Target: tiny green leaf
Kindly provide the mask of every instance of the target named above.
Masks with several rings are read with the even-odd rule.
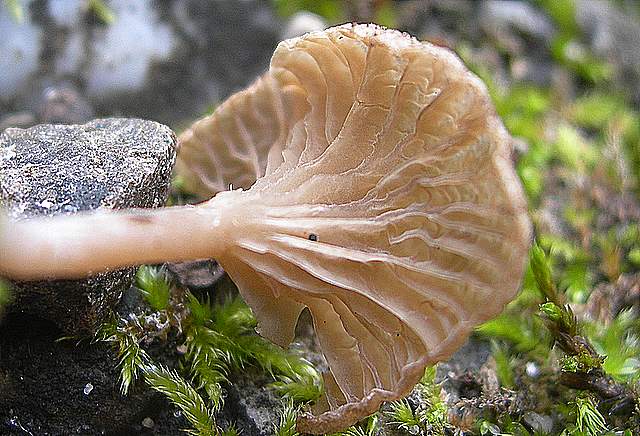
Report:
[[[88,6],[88,10],[92,12],[97,18],[105,24],[109,25],[114,23],[116,19],[114,12],[107,6],[103,0],[89,0]]]
[[[7,9],[16,23],[21,24],[24,22],[24,7],[20,4],[18,0],[4,0],[4,5]]]
[[[558,298],[557,291],[552,279],[552,275],[547,256],[543,249],[539,246],[537,242],[534,242],[531,251],[531,265],[534,276],[539,289],[548,300],[553,302],[558,303]]]
[[[540,305],[540,311],[547,316],[548,319],[552,321],[557,323],[561,321],[563,317],[562,309],[552,302],[547,302]]]
[[[201,436],[215,436],[219,434],[219,430],[216,425],[214,416],[212,410],[208,408],[205,402],[195,389],[175,371],[167,368],[161,365],[155,365],[149,364],[144,367],[145,380],[150,387],[166,396],[174,405],[180,409],[185,417],[196,430],[191,433]]]
[[[2,313],[3,309],[6,305],[10,304],[13,298],[8,284],[0,279],[0,316]]]

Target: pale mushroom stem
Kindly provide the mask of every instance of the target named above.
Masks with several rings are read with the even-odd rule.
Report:
[[[52,278],[79,278],[101,272],[139,264],[189,260],[205,258],[215,258],[225,244],[221,224],[221,209],[201,206],[181,206],[153,210],[137,209],[122,211],[102,211],[90,214],[16,221],[5,219],[0,224],[0,276],[21,280],[42,280]]]

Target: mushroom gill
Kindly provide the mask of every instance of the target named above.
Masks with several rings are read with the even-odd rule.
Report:
[[[326,433],[341,430],[378,409],[381,403],[406,396],[422,375],[426,366],[449,357],[464,341],[473,327],[499,313],[518,290],[531,237],[526,202],[510,159],[512,141],[495,113],[483,84],[450,51],[374,25],[344,25],[282,42],[274,53],[269,71],[249,88],[232,97],[208,117],[198,122],[182,136],[178,170],[189,189],[212,199],[197,206],[93,214],[47,220],[8,222],[0,230],[0,273],[17,278],[73,277],[130,264],[213,257],[223,266],[257,316],[260,334],[285,347],[291,341],[300,312],[308,306],[330,371],[325,376],[326,397],[317,405],[319,414],[300,416],[297,427],[301,432]]]
[[[282,42],[275,51],[269,71],[246,90],[232,97],[212,115],[198,122],[181,137],[178,170],[195,192],[210,196],[230,185],[249,188],[248,192],[224,194],[245,197],[246,206],[235,217],[234,245],[219,260],[257,315],[260,334],[283,346],[291,341],[299,313],[306,305],[313,315],[315,329],[331,370],[325,376],[328,411],[318,416],[306,415],[299,420],[299,430],[318,434],[342,429],[376,410],[382,402],[406,396],[422,375],[425,367],[453,354],[474,326],[498,314],[518,290],[531,235],[525,200],[510,160],[511,139],[496,115],[483,84],[449,50],[416,40],[405,34],[372,25],[345,25]]]

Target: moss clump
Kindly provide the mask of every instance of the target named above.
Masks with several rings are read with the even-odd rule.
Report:
[[[2,314],[5,306],[6,306],[11,303],[12,299],[13,300],[9,285],[0,279],[0,317]]]
[[[200,299],[172,284],[164,270],[144,266],[137,273],[137,285],[150,307],[143,313],[124,319],[115,319],[101,327],[96,338],[113,344],[116,350],[120,375],[121,392],[125,395],[136,380],[142,378],[152,388],[162,393],[181,410],[192,426],[192,434],[205,435],[236,431],[232,428],[223,430],[216,425],[215,414],[222,408],[224,401],[224,386],[230,373],[250,367],[258,368],[274,380],[270,386],[278,393],[296,403],[314,402],[322,392],[322,379],[312,365],[297,353],[283,350],[255,334],[256,321],[250,309],[237,297],[228,299],[218,304],[211,304],[208,299]],[[180,371],[163,366],[153,361],[143,346],[156,338],[166,338],[170,332],[177,335],[185,352],[180,363]]]

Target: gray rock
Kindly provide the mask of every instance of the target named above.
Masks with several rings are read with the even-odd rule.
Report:
[[[441,382],[445,381],[449,374],[459,375],[468,372],[478,373],[482,367],[487,361],[491,355],[491,349],[489,344],[485,341],[479,339],[472,335],[463,346],[447,361],[438,364],[437,371],[436,381]]]
[[[448,405],[453,405],[462,398],[471,398],[480,396],[482,393],[482,383],[481,376],[482,368],[491,356],[491,350],[488,343],[471,336],[468,340],[448,361],[440,363],[437,367],[436,382],[441,383],[441,387],[443,391],[443,397]]]
[[[548,17],[539,10],[527,2],[514,0],[504,1],[491,0],[480,3],[479,19],[483,28],[490,34],[500,30],[504,31],[512,29],[526,35],[548,42],[553,36],[555,32],[553,25]]]
[[[290,18],[281,35],[281,39],[288,39],[300,36],[306,33],[316,31],[320,31],[328,27],[328,25],[322,17],[316,14],[306,11],[302,11],[296,13]]]
[[[41,45],[42,30],[30,15],[25,16],[22,23],[12,16],[9,8],[3,4],[0,8],[0,32],[3,36],[0,40],[0,101],[10,99],[18,93],[27,91],[31,75],[37,72]]]
[[[65,102],[53,109],[70,109],[70,114],[55,113],[55,117],[83,122],[76,117],[88,113],[85,102],[63,95],[71,83],[81,91],[90,109],[99,115],[121,114],[155,120],[174,126],[188,123],[235,91],[244,88],[266,69],[283,27],[269,2],[258,0],[227,1],[223,0],[141,0],[133,2],[126,0],[111,0],[106,3],[113,15],[113,20],[107,23],[98,18],[84,0],[23,0],[24,22],[20,25],[12,19],[4,7],[0,7],[0,34],[8,36],[0,40],[0,119],[7,113],[29,111],[43,124],[43,106],[51,106],[49,89],[57,90],[57,99]]]
[[[632,94],[636,102],[640,102],[640,22],[635,13],[626,13],[612,3],[587,0],[578,0],[576,4],[576,20],[583,33],[588,39],[590,47],[596,55],[604,57],[617,67],[618,79],[620,85],[627,88]]]
[[[271,389],[267,388],[269,381],[265,376],[253,371],[247,371],[247,373],[240,376],[232,376],[231,383],[225,386],[226,394],[224,410],[222,414],[227,424],[235,424],[237,429],[241,429],[243,434],[258,436],[269,436],[274,434],[274,428],[282,411],[282,402]]]
[[[36,119],[35,114],[28,111],[23,111],[5,115],[0,118],[0,132],[8,128],[12,127],[27,128],[34,125],[36,123]]]
[[[121,395],[119,389],[119,371],[115,363],[116,355],[110,343],[71,340],[57,341],[64,334],[51,322],[27,315],[12,312],[0,326],[0,406],[0,435],[81,435],[88,436],[109,435],[174,436],[185,435],[180,429],[187,428],[189,423],[183,417],[174,415],[175,411],[162,395],[151,390],[141,381],[136,382],[127,396]],[[143,420],[148,417],[154,421],[153,431],[146,429]],[[93,385],[93,389],[86,395],[87,384]],[[167,348],[165,355],[172,356]]]
[[[14,218],[24,218],[43,215],[67,214],[99,208],[158,207],[165,203],[175,156],[175,136],[169,128],[154,122],[131,119],[104,119],[81,125],[41,125],[28,129],[7,129],[0,136],[0,202]],[[71,334],[90,332],[103,320],[132,279],[133,268],[101,274],[85,280],[29,283],[16,283],[13,287],[16,299],[11,309],[37,315],[54,322]]]
[[[554,421],[552,417],[545,415],[541,415],[532,411],[528,411],[523,414],[523,420],[527,427],[531,429],[534,432],[542,434],[552,434],[554,427]]]
[[[475,17],[478,2],[467,0],[434,0],[430,1],[417,1],[397,2],[399,28],[412,34],[421,39],[426,40],[451,47],[455,47],[461,40],[477,40],[481,35],[479,22]]]
[[[36,110],[37,119],[42,123],[51,124],[82,124],[94,118],[94,112],[92,107],[77,88],[72,83],[61,83],[44,87],[41,91],[34,95],[35,99],[32,105]]]
[[[170,263],[166,264],[167,269],[171,272],[180,284],[191,289],[204,290],[213,286],[219,280],[223,277],[224,271],[220,265],[213,260],[206,260],[201,260],[177,263]]]

